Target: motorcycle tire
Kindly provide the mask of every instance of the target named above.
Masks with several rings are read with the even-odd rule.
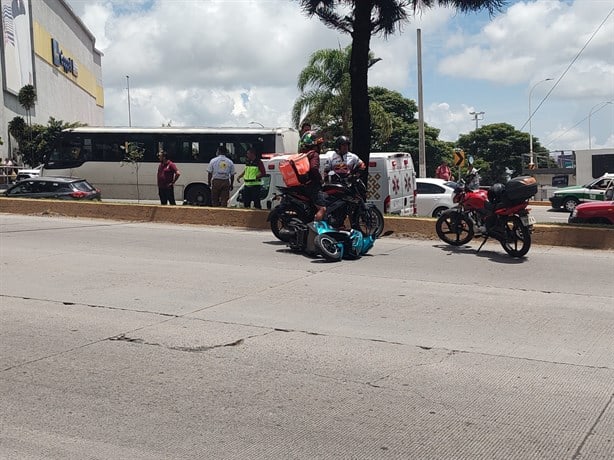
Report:
[[[512,215],[514,216],[508,216],[503,225],[503,232],[504,238],[500,240],[500,242],[503,248],[510,256],[518,258],[524,257],[528,252],[531,246],[531,234],[529,228],[522,224],[521,220],[518,216]]]
[[[294,218],[297,218],[304,222],[303,216],[295,209],[290,208],[280,212],[275,209],[272,211],[268,220],[270,221],[270,227],[273,234],[277,239],[283,242],[288,242],[288,238],[281,234],[281,230],[288,227],[288,223]]]
[[[343,255],[342,249],[340,247],[337,240],[329,235],[325,233],[316,236],[314,242],[315,245],[319,252],[326,260],[334,262],[340,261]]]
[[[372,236],[375,238],[379,238],[382,234],[384,230],[384,217],[382,213],[374,204],[368,207],[369,218],[370,218],[372,229],[371,237]]]
[[[473,224],[467,216],[455,210],[450,210],[443,213],[436,221],[436,232],[439,238],[446,243],[453,246],[461,246],[466,244],[472,240],[474,236]]]
[[[378,238],[384,232],[384,217],[380,210],[374,205],[368,203],[365,208],[359,211],[355,219],[353,219],[354,223],[352,227],[362,232],[363,234],[372,236],[374,238]]]

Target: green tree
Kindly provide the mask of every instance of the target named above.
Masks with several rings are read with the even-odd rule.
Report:
[[[37,99],[37,95],[36,90],[33,85],[28,84],[21,88],[18,94],[18,100],[20,105],[25,109],[28,120],[28,124],[31,125],[31,110],[34,106]]]
[[[50,117],[47,126],[36,124],[30,126],[26,125],[22,117],[15,117],[9,123],[9,133],[17,140],[22,156],[23,163],[33,166],[39,165],[44,161],[44,157],[50,154],[54,146],[59,135],[63,129],[84,126],[80,123],[67,123]]]
[[[513,176],[522,175],[523,165],[527,165],[528,143],[529,139],[528,134],[517,130],[512,126],[506,123],[496,123],[482,126],[468,134],[459,137],[458,146],[463,149],[466,155],[473,155],[475,162],[474,166],[480,169],[480,174],[484,184],[492,184],[498,182],[505,182],[507,176],[506,169],[513,170]],[[546,150],[534,140],[534,152],[542,152]]]
[[[136,182],[137,198],[137,202],[140,202],[139,169],[139,165],[143,158],[145,154],[145,148],[137,142],[128,142],[125,147],[124,158],[122,161],[121,166],[125,163],[132,165],[135,169]],[[170,121],[169,126],[170,128]]]
[[[313,53],[307,65],[299,74],[297,86],[301,93],[295,102],[292,112],[293,123],[297,128],[306,118],[313,126],[317,126],[331,138],[343,134],[348,135],[352,130],[352,113],[350,91],[350,67],[351,45],[343,49],[322,49]],[[389,136],[392,129],[392,123],[383,110],[375,103],[371,103],[371,110],[374,114],[373,121],[379,128],[380,135]],[[380,60],[369,53],[369,67]]]
[[[372,106],[374,102],[384,110],[391,121],[394,128],[390,136],[386,137],[378,134],[378,126],[372,126],[372,133],[371,144],[374,151],[402,151],[411,153],[415,164],[418,164],[419,156],[419,146],[418,121],[415,116],[418,109],[415,101],[404,97],[399,92],[380,87],[370,87],[369,96]],[[440,130],[425,124],[425,140],[427,164],[427,175],[433,175],[438,164],[444,159],[451,161],[452,157],[453,143],[438,140]]]
[[[9,134],[15,138],[18,142],[24,135],[28,127],[24,119],[20,116],[16,116],[9,122],[8,126],[8,130]]]
[[[476,11],[486,9],[492,14],[500,10],[507,1],[504,0],[338,0],[299,0],[303,10],[309,17],[316,15],[323,23],[332,28],[351,35],[352,39],[350,66],[351,105],[353,125],[352,130],[353,148],[363,161],[368,161],[370,149],[370,137],[371,118],[368,93],[368,77],[370,44],[371,36],[381,34],[386,37],[392,34],[409,19],[407,10],[411,8],[415,11],[419,9],[430,8],[436,5],[451,6],[462,12]]]

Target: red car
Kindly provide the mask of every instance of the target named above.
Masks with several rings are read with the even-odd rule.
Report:
[[[609,225],[614,225],[614,201],[597,201],[593,202],[588,202],[577,205],[570,215],[568,221],[570,223],[611,224]]]

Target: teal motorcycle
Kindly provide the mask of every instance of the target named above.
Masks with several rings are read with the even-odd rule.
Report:
[[[376,237],[372,235],[365,235],[360,230],[354,229],[347,230],[339,229],[330,226],[327,221],[314,221],[307,224],[296,218],[290,221],[286,227],[282,229],[284,240],[291,249],[296,252],[303,252],[311,256],[321,256],[326,260],[336,262],[344,259],[358,259],[372,248]]]

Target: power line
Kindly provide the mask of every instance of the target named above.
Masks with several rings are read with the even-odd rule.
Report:
[[[520,132],[532,118],[533,116],[539,109],[558,85],[563,78],[583,52],[608,19],[614,12],[614,8],[612,8],[598,27],[573,59],[565,70],[555,83],[550,90],[544,97],[538,105],[529,116],[529,118],[525,122],[520,129]],[[578,125],[576,124],[574,127]]]
[[[543,146],[545,147],[551,144],[558,139],[564,135],[568,132],[576,127],[582,123],[589,118],[589,115],[588,115],[578,122],[573,126],[569,128],[555,138],[551,140],[546,144]],[[594,112],[595,114],[607,106],[607,103],[611,103],[614,102],[614,101],[606,101],[603,106]]]

